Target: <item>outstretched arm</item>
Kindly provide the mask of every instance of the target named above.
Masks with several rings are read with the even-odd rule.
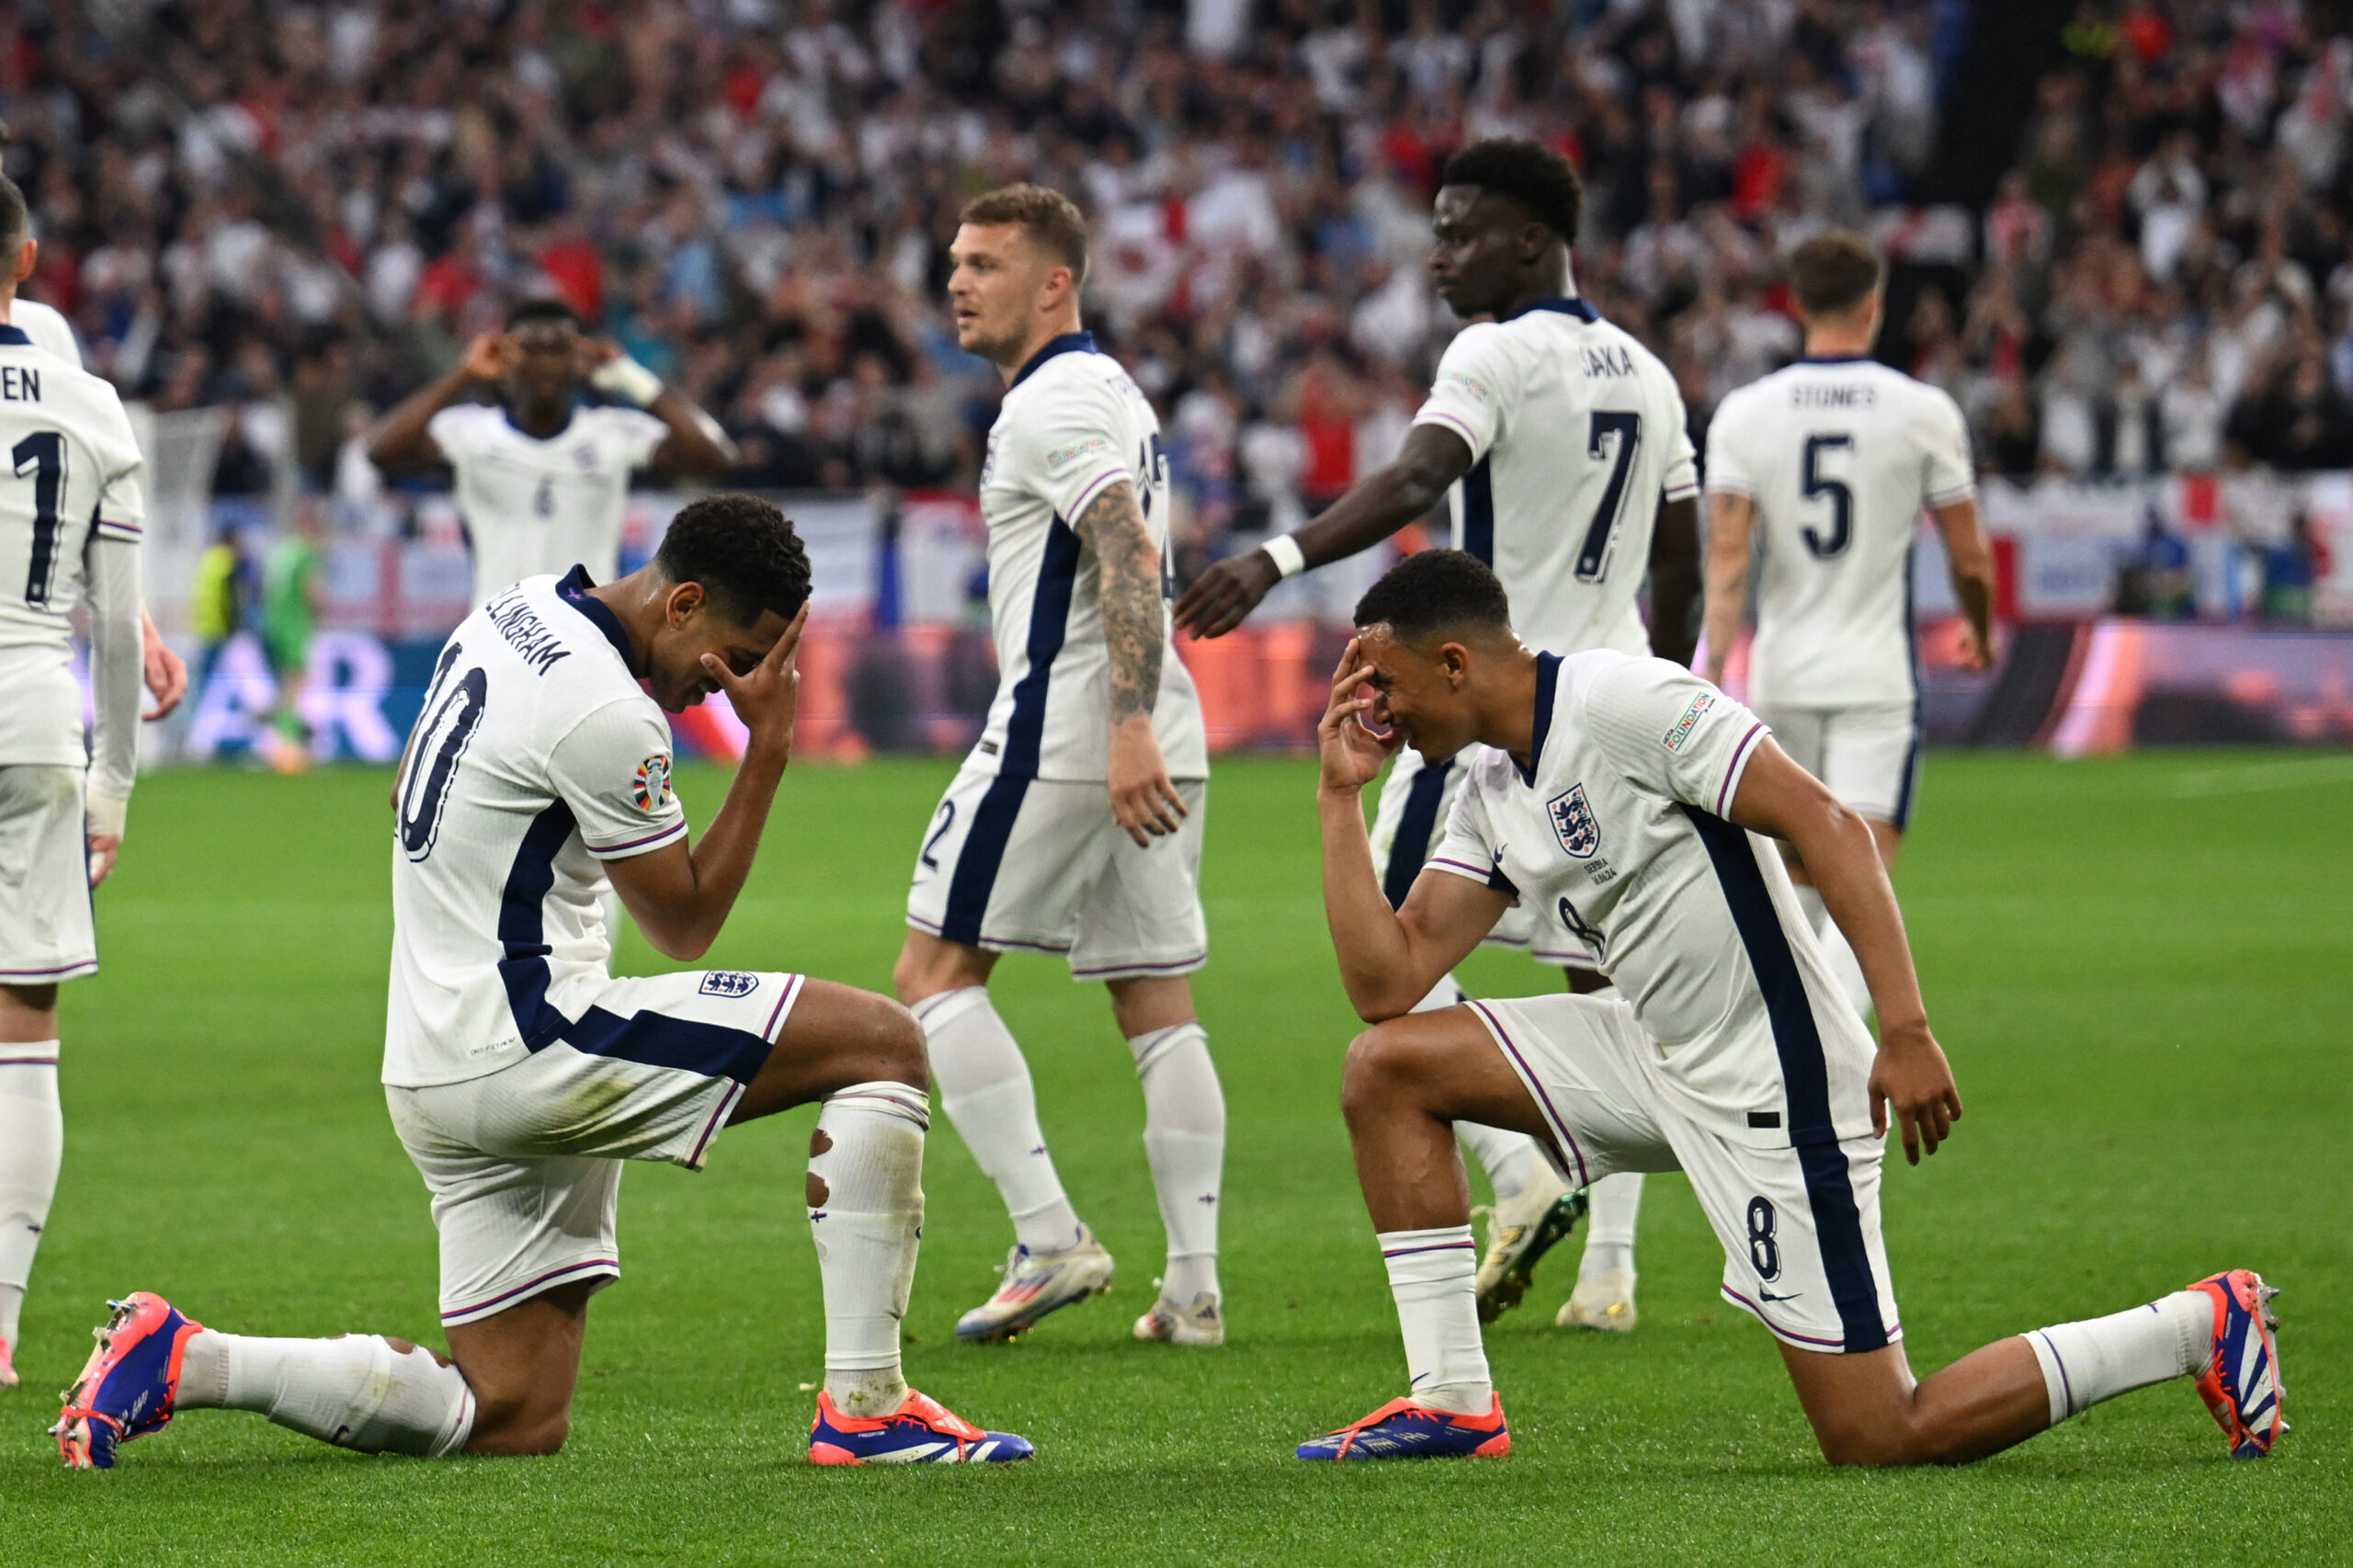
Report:
[[[1708,657],[1704,676],[1720,687],[1733,645],[1737,641],[1745,617],[1755,504],[1752,498],[1735,493],[1710,493],[1704,623]]]
[[[1398,458],[1358,484],[1290,539],[1300,551],[1303,571],[1356,554],[1427,515],[1472,465],[1471,449],[1460,435],[1438,424],[1412,426]],[[1265,549],[1214,564],[1185,592],[1176,608],[1176,624],[1204,638],[1219,637],[1237,626],[1285,574],[1272,554]]]
[[[1946,547],[1953,585],[1969,628],[1962,650],[1962,663],[1967,669],[1982,671],[1991,666],[1993,652],[1991,619],[1995,582],[1990,547],[1981,526],[1973,495],[1931,510]]]
[[[1686,496],[1680,500],[1661,501],[1654,531],[1649,562],[1650,610],[1649,640],[1654,655],[1689,668],[1694,651],[1693,608],[1701,593],[1697,497]]]
[[[1892,1104],[1910,1163],[1936,1151],[1961,1113],[1961,1103],[1948,1062],[1929,1029],[1903,919],[1870,825],[1767,738],[1744,770],[1731,808],[1731,821],[1746,829],[1784,840],[1799,852],[1828,911],[1857,955],[1877,1012],[1881,1042],[1870,1081],[1875,1129],[1883,1137]]]
[[[1321,766],[1317,800],[1323,847],[1323,881],[1327,920],[1345,987],[1358,1014],[1370,1023],[1409,1013],[1432,986],[1473,949],[1513,902],[1511,895],[1449,872],[1426,869],[1416,880],[1403,908],[1392,910],[1382,889],[1365,825],[1359,796],[1400,744],[1393,735],[1376,734],[1362,722],[1375,701],[1361,691],[1374,672],[1352,639],[1341,660],[1318,732]]]
[[[1143,517],[1133,483],[1120,479],[1108,484],[1081,510],[1073,529],[1096,556],[1111,686],[1109,756],[1106,780],[1116,822],[1138,845],[1148,845],[1152,837],[1176,833],[1186,810],[1168,774],[1153,728],[1167,634],[1162,589],[1162,552]]]
[[[606,862],[606,870],[622,901],[654,948],[676,961],[693,962],[715,941],[747,878],[782,774],[789,763],[798,693],[796,653],[809,614],[805,604],[777,644],[751,672],[739,676],[713,655],[704,654],[704,665],[726,692],[734,711],[749,731],[745,755],[721,810],[697,844],[680,838],[647,854]]]
[[[367,433],[365,451],[371,463],[390,472],[429,466],[443,460],[443,455],[426,429],[434,415],[460,400],[477,384],[496,381],[504,375],[509,354],[509,341],[504,333],[487,330],[472,339],[459,365],[393,407]]]

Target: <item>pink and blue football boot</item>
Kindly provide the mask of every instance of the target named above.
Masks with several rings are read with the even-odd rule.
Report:
[[[1351,1425],[1303,1443],[1295,1451],[1300,1460],[1358,1460],[1466,1457],[1496,1458],[1510,1453],[1510,1437],[1499,1395],[1494,1395],[1490,1412],[1479,1416],[1447,1412],[1404,1399],[1394,1400]]]
[[[74,1385],[65,1393],[59,1421],[51,1429],[68,1469],[112,1469],[119,1444],[161,1430],[174,1416],[187,1341],[203,1329],[153,1292],[138,1291],[124,1301],[108,1302],[114,1312],[107,1324],[93,1331],[98,1343]]]
[[[2283,1416],[2284,1390],[2280,1381],[2275,1336],[2277,1318],[2269,1304],[2278,1292],[2252,1270],[2234,1269],[2194,1283],[2188,1289],[2209,1294],[2214,1301],[2211,1360],[2195,1382],[2198,1392],[2225,1435],[2233,1459],[2256,1459],[2268,1456],[2279,1437],[2290,1429]]]
[[[899,1408],[886,1416],[853,1418],[841,1414],[825,1392],[820,1392],[809,1451],[811,1463],[831,1465],[926,1463],[1003,1463],[1029,1459],[1035,1450],[1029,1441],[1017,1435],[986,1431],[961,1418],[921,1392],[910,1390]]]

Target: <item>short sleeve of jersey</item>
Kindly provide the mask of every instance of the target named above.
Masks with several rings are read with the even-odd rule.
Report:
[[[597,859],[621,859],[646,853],[686,836],[684,812],[671,786],[672,736],[650,700],[623,699],[595,709],[555,744],[549,760],[551,788],[573,811],[584,844]]]
[[[1590,735],[1635,784],[1666,797],[1726,817],[1745,768],[1769,732],[1751,710],[1698,676],[1662,659],[1630,659],[1597,675],[1586,690],[1585,721]]]
[[[1458,791],[1443,839],[1427,867],[1478,881],[1494,890],[1517,895],[1518,891],[1501,868],[1501,852],[1476,770]]]
[[[1668,457],[1662,481],[1661,493],[1664,500],[1673,502],[1689,499],[1698,495],[1700,490],[1697,464],[1697,451],[1690,438],[1687,419],[1678,394],[1668,403],[1672,412]]]
[[[1125,417],[1115,392],[1094,375],[1063,372],[1039,391],[1017,437],[1015,473],[1023,486],[1047,502],[1056,516],[1071,524],[1112,483],[1133,480],[1131,455],[1124,449]]]
[[[1923,490],[1930,507],[1949,506],[1974,494],[1974,470],[1966,419],[1952,398],[1938,389],[1928,389]]]
[[[1459,333],[1441,357],[1430,392],[1415,417],[1414,424],[1435,424],[1452,430],[1467,442],[1474,462],[1488,453],[1516,400],[1518,372],[1509,357],[1509,343],[1500,325],[1476,323]]]
[[[626,471],[646,467],[668,434],[668,428],[659,418],[634,408],[608,408],[598,411],[598,442],[617,468]]]
[[[1760,483],[1745,462],[1739,441],[1741,411],[1745,402],[1735,397],[1725,401],[1711,422],[1708,433],[1706,476],[1708,492],[1756,498]]]
[[[484,415],[496,418],[497,412],[478,404],[460,404],[439,410],[427,423],[426,432],[439,449],[444,459],[453,463],[473,455],[479,449],[485,426]]]

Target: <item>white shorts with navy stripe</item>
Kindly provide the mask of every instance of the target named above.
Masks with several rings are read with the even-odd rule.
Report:
[[[1468,746],[1443,766],[1431,767],[1412,748],[1400,749],[1383,780],[1370,834],[1376,868],[1392,907],[1400,907],[1434,850],[1444,839],[1447,822],[1461,783],[1481,747]],[[1528,951],[1541,963],[1593,967],[1597,961],[1574,937],[1533,918],[1525,905],[1516,904],[1506,912],[1485,939],[1487,943]]]
[[[1832,707],[1759,705],[1755,710],[1790,757],[1824,783],[1847,806],[1869,819],[1888,823],[1902,830],[1908,826],[1920,767],[1921,728],[1915,703],[1897,701]]]
[[[1175,782],[1187,811],[1176,833],[1139,846],[1117,824],[1104,783],[1018,778],[966,768],[959,772],[936,812],[920,846],[906,912],[909,926],[949,940],[994,951],[1038,951],[1065,955],[1074,978],[1091,981],[1190,974],[1206,962],[1206,926],[1198,894],[1206,800],[1205,780]]]
[[[1659,1075],[1656,1048],[1623,1000],[1566,995],[1470,1003],[1549,1123],[1565,1179],[1579,1187],[1618,1171],[1684,1171],[1726,1254],[1721,1292],[1788,1344],[1816,1351],[1860,1353],[1881,1348],[1902,1336],[1881,1237],[1880,1199],[1882,1144],[1870,1136],[1776,1148],[1737,1143],[1705,1127],[1682,1108]]]
[[[714,971],[608,981],[564,1038],[485,1076],[439,1085],[385,1089],[395,1129],[430,1190],[440,1250],[440,1309],[445,1325],[478,1322],[563,1283],[588,1280],[600,1289],[620,1274],[615,1219],[621,1162],[639,1158],[699,1168],[781,1031],[804,983],[799,974]]]
[[[86,975],[97,969],[84,801],[84,769],[59,766],[0,765],[0,984],[40,985]]]

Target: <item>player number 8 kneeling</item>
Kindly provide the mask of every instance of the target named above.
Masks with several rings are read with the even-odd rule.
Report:
[[[1777,1278],[1780,1269],[1780,1257],[1775,1234],[1776,1216],[1774,1206],[1768,1199],[1759,1196],[1752,1199],[1747,1209],[1747,1226],[1752,1262],[1760,1278],[1768,1282]]]

